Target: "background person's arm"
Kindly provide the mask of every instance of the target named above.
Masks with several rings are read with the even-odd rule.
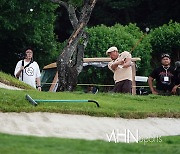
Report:
[[[171,92],[174,94],[176,94],[177,89],[180,85],[179,83],[179,85],[175,85],[172,90]]]
[[[22,70],[24,70],[24,67],[22,65],[22,61],[19,61],[16,65],[14,73],[14,76],[17,78],[19,78],[21,74]]]
[[[40,77],[41,75],[40,71],[39,66],[37,63],[38,62],[35,62],[36,64],[36,79],[38,90],[41,91],[41,81]]]
[[[41,84],[40,77],[36,78],[38,90],[41,91]]]
[[[21,73],[24,69],[24,66],[21,66],[19,70],[15,75],[15,77],[19,78],[19,77]]]
[[[154,79],[150,76],[148,79],[148,84],[153,95],[154,94],[158,94],[156,90],[154,89],[153,85],[153,81]]]

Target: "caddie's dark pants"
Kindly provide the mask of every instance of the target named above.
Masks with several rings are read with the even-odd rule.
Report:
[[[128,80],[122,80],[124,81],[120,81],[116,83],[112,91],[116,93],[132,93],[132,81]]]

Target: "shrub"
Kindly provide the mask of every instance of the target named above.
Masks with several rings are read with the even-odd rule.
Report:
[[[180,25],[179,23],[170,21],[168,24],[164,24],[163,26],[156,28],[150,33],[150,42],[152,46],[152,61],[153,67],[155,67],[160,64],[159,58],[162,53],[169,53],[171,56],[173,62],[179,59],[180,59]]]
[[[119,50],[119,52],[126,51],[130,51],[134,45],[138,42],[138,40],[142,37],[143,33],[135,24],[130,24],[126,26],[123,26],[119,24],[117,24],[111,27],[108,27],[104,25],[96,26],[97,27],[88,28],[87,31],[89,33],[90,37],[86,50],[85,55],[85,57],[106,57],[105,53],[108,48],[112,46],[116,46]],[[146,36],[142,41],[135,49],[132,53],[133,58],[134,57],[140,57],[141,61],[137,63],[138,72],[136,73],[139,75],[146,75],[149,73],[150,67],[150,61],[151,55],[150,57],[151,51],[151,46],[149,43],[149,37]],[[95,75],[88,73],[93,71],[87,71],[86,76],[86,81],[93,81],[97,83],[104,81],[102,82],[113,80],[109,78],[109,73],[105,73],[105,72],[97,69],[95,73],[97,74]],[[88,80],[87,79],[87,74],[90,74],[89,75]],[[91,79],[94,75],[95,79]],[[103,79],[105,80],[100,80],[99,78]],[[101,71],[102,73],[99,72]]]

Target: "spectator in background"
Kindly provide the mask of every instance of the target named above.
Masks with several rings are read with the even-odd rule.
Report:
[[[113,60],[112,61],[108,63],[108,67],[114,74],[114,79],[115,85],[113,89],[113,92],[124,93],[132,93],[132,76],[131,59],[132,57],[130,53],[126,51],[123,52],[119,54],[118,51],[117,47],[111,47],[106,51],[106,55],[111,56],[109,57]]]
[[[171,60],[169,54],[162,54],[161,57],[161,62],[162,66],[159,67],[153,70],[153,71],[150,75],[148,79],[148,83],[152,94],[169,95],[174,94],[176,93],[177,87],[175,84],[175,80],[174,69],[171,65],[170,67]],[[156,81],[156,88],[153,87],[153,82],[154,78]]]
[[[33,61],[33,51],[31,49],[27,49],[25,52],[25,59],[18,61],[18,62],[15,69],[14,73],[15,77],[20,78],[18,79],[26,83],[35,88],[36,88],[36,85],[39,91],[41,91],[41,87],[40,76],[41,76],[39,66],[37,63],[38,62]],[[37,82],[37,85],[36,84]]]

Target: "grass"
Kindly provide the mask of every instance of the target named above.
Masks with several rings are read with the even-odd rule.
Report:
[[[0,71],[0,82],[1,82],[8,85],[13,86],[24,89],[34,89],[32,87],[20,81],[14,77],[9,74],[4,73]]]
[[[121,153],[125,154],[134,153],[132,154],[149,153],[157,154],[161,153],[166,154],[172,153],[177,154],[175,153],[180,153],[180,147],[179,149],[180,141],[180,136],[165,137],[161,137],[161,142],[153,141],[155,142],[149,142],[151,141],[145,143],[141,142],[137,143],[131,143],[129,144],[125,143],[121,143],[107,142],[99,140],[95,141],[90,141],[78,139],[66,139],[60,138],[44,137],[22,136],[14,135],[0,134],[0,153],[13,154],[19,154],[24,153],[29,154],[34,153],[39,154],[43,153],[44,154],[50,154],[48,153],[54,154],[59,153],[64,154],[69,153],[78,154],[80,153],[85,154],[89,154],[94,153],[92,154],[111,153]]]
[[[0,87],[0,111],[3,112],[51,112],[71,114],[82,114],[94,116],[116,117],[129,118],[135,118],[158,117],[169,117],[180,118],[180,106],[179,104],[180,100],[180,96],[160,96],[156,95],[140,96],[136,95],[136,96],[125,94],[103,93],[91,94],[80,92],[59,92],[55,93],[47,92],[40,92],[36,90],[21,90],[23,91],[2,89]],[[95,100],[100,103],[100,108],[96,108],[98,107],[93,103],[41,103],[35,107],[30,104],[25,98],[25,94],[29,94],[32,98],[37,99],[47,99],[45,100],[51,99],[60,100],[64,99],[81,100]]]
[[[134,96],[126,94],[103,93],[91,94],[80,92],[60,92],[56,93],[44,92],[40,92],[31,88],[25,84],[23,84],[19,81],[11,76],[0,72],[0,81],[9,85],[13,85],[20,88],[27,89],[21,91],[4,89],[0,88],[0,112],[52,112],[74,114],[82,114],[94,116],[119,117],[128,118],[135,118],[158,117],[171,117],[180,118],[180,106],[179,104],[180,100],[180,96],[160,96],[156,95],[140,96]],[[119,143],[100,141],[102,140],[91,141],[76,139],[70,139],[46,137],[23,136],[2,134],[0,132],[0,153],[13,154],[20,153],[18,154],[24,153],[29,154],[34,153],[39,154],[43,153],[44,154],[49,153],[53,154],[58,153],[72,153],[76,154],[83,153],[89,154],[94,153],[94,154],[109,153],[131,153],[135,154],[144,153],[151,153],[156,154],[162,153],[166,154],[173,153],[180,153],[179,143],[180,145],[180,136],[162,137],[161,138],[162,143],[151,139],[145,142],[133,143],[128,144],[126,143]],[[41,103],[35,107],[30,104],[25,98],[25,94],[29,94],[32,98],[37,99],[65,99],[80,100],[84,99],[89,100],[89,99],[98,101],[100,105],[100,108],[97,108],[95,104],[91,103]]]
[[[94,116],[116,117],[129,118],[135,118],[158,117],[169,117],[180,118],[180,106],[179,104],[180,100],[180,96],[164,96],[154,95],[142,96],[138,95],[134,96],[128,94],[102,93],[93,94],[80,92],[59,92],[55,93],[49,92],[40,92],[36,90],[21,82],[15,78],[10,75],[0,72],[0,81],[10,85],[14,85],[26,89],[21,91],[15,90],[9,90],[0,88],[0,111],[3,112],[51,112],[71,114],[82,114]],[[33,99],[43,99],[47,100],[51,99],[54,100],[63,100],[61,99],[68,100],[96,100],[101,105],[98,109],[94,103],[41,103],[36,107],[32,106],[25,98],[25,94],[29,94]]]

